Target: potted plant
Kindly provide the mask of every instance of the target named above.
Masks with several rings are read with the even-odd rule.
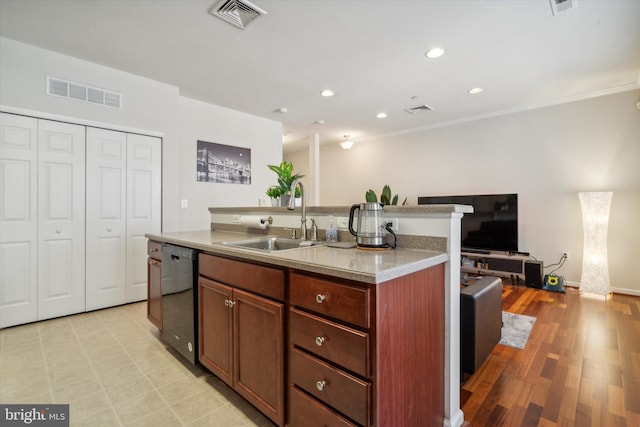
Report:
[[[278,188],[280,192],[281,205],[287,205],[290,194],[290,189],[291,185],[295,180],[303,177],[304,175],[298,173],[293,175],[293,166],[292,162],[283,161],[280,165],[267,165],[269,169],[276,173],[278,177]],[[300,197],[301,195],[299,188],[296,188],[294,197]]]
[[[398,196],[397,194],[391,197],[391,191],[389,185],[385,185],[380,195],[380,203],[384,205],[398,205]],[[365,198],[366,202],[378,202],[377,196],[374,190],[370,189],[366,192]],[[401,205],[406,205],[407,201],[406,196]]]
[[[281,190],[279,186],[271,186],[266,190],[266,194],[271,200],[271,205],[276,207],[280,206],[280,202]]]

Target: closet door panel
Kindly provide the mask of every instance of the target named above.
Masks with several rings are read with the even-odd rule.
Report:
[[[146,259],[147,250],[145,233],[159,233],[161,229],[161,138],[132,134],[127,134],[127,278],[127,302],[144,300],[147,296]]]
[[[85,128],[82,126],[44,120],[38,120],[38,311],[38,320],[85,311]]]
[[[125,303],[126,257],[126,162],[126,133],[88,127],[87,132],[87,306],[87,311]],[[146,264],[142,260],[144,269]]]
[[[0,328],[21,324],[37,320],[37,119],[4,113],[0,113]]]

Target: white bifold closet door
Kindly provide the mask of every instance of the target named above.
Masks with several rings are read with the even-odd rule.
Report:
[[[162,147],[160,138],[136,134],[127,134],[127,227],[126,302],[147,300],[147,242],[146,233],[153,233],[157,234],[161,232],[161,193]]]
[[[83,126],[2,113],[0,117],[0,219],[0,328],[85,311],[85,296],[85,132]]]
[[[161,142],[159,138],[89,127],[87,133],[87,311],[146,299],[147,295],[146,268],[146,233],[155,233],[161,231]]]
[[[0,113],[0,293],[0,328],[31,322],[37,320],[37,247],[38,243],[37,186],[37,120],[32,118]]]
[[[41,320],[85,311],[85,127],[83,126],[38,119],[38,295],[38,319]]]
[[[87,211],[86,236],[87,241],[86,280],[86,299],[87,311],[125,303],[126,251],[126,222],[127,154],[126,133],[89,127],[87,131]]]

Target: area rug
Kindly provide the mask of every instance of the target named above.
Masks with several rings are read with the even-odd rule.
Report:
[[[501,339],[499,343],[505,345],[520,349],[524,349],[531,331],[536,319],[535,317],[517,314],[503,311],[502,314],[502,322],[503,322]]]

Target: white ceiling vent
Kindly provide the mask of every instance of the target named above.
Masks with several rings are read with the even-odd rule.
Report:
[[[549,0],[551,5],[552,13],[554,16],[566,11],[578,7],[578,0]]]
[[[434,108],[426,104],[425,104],[414,107],[405,109],[405,111],[413,115],[414,115],[421,112],[429,111],[433,111],[435,109]]]
[[[246,0],[221,0],[209,9],[209,13],[220,18],[229,23],[243,30],[248,24],[259,16],[267,14],[267,12]]]
[[[65,80],[47,76],[46,81],[46,85],[47,95],[61,97],[71,99],[78,101],[101,105],[120,109],[122,96],[118,93]]]

